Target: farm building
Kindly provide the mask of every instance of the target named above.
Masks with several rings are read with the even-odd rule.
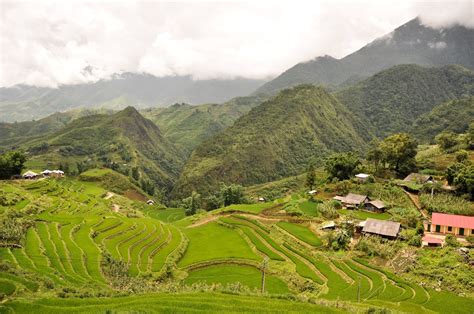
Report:
[[[322,231],[323,230],[334,230],[336,227],[336,225],[334,221],[329,221],[325,223],[321,226]]]
[[[357,207],[363,206],[365,204],[370,201],[368,197],[366,195],[362,195],[350,193],[345,196],[336,196],[332,199],[340,201],[344,207],[352,208]]]
[[[451,214],[437,213],[432,213],[431,223],[426,221],[425,226],[425,231],[430,232],[445,234],[451,234],[461,236],[465,236],[474,235],[474,217],[470,216],[455,215]]]
[[[146,204],[150,205],[154,205],[155,204],[154,200],[148,199],[150,200],[147,200]]]
[[[39,176],[38,175],[38,174],[32,171],[28,171],[26,172],[22,175],[24,179],[34,179]]]
[[[434,247],[438,247],[443,246],[443,240],[435,237],[425,235],[422,239],[422,244],[423,246]]]
[[[64,176],[64,172],[61,170],[49,170],[47,169],[40,173],[45,177],[62,177]]]
[[[356,174],[355,177],[361,182],[365,182],[369,179],[370,175],[368,174],[362,173],[358,173],[360,174]]]
[[[424,184],[429,182],[433,182],[434,180],[432,176],[418,173],[412,173],[403,179],[403,181],[412,182],[420,184]]]
[[[308,192],[308,194],[313,195],[315,195],[317,192],[317,190],[312,190]]]
[[[368,210],[377,212],[381,212],[385,211],[385,203],[380,200],[372,200],[366,203],[365,204],[365,208]]]
[[[385,238],[393,239],[397,237],[400,230],[400,223],[396,222],[368,218],[365,222],[362,232],[364,234],[372,234],[381,236]]]

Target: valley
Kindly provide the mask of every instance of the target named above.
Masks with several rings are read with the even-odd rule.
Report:
[[[0,89],[0,313],[238,313],[472,313],[474,308],[474,89],[473,29],[456,23],[434,28],[417,17],[340,59],[325,55],[297,64],[272,79],[246,78],[226,73],[219,78],[183,74],[193,61],[202,68],[225,67],[221,59],[201,65],[204,55],[191,53],[192,36],[182,41],[170,39],[168,33],[155,36],[153,50],[169,40],[174,48],[159,57],[176,57],[180,60],[174,67],[158,62],[164,76],[122,71],[94,81],[49,87],[20,84]],[[256,67],[240,63],[231,48],[232,67]],[[87,66],[80,74],[87,78],[97,70]]]

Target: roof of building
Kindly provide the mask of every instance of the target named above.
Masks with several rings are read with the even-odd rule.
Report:
[[[385,208],[385,205],[383,201],[379,200],[373,200],[368,203],[379,209],[381,209]]]
[[[395,237],[397,236],[400,229],[400,223],[396,222],[374,219],[370,218],[366,220],[366,222],[362,231],[364,232],[376,234],[386,236]]]
[[[435,244],[443,244],[443,240],[438,238],[427,236],[425,236],[422,238],[422,242],[425,242]]]
[[[317,192],[317,190],[312,190],[307,193],[311,195],[318,193]]]
[[[339,200],[344,203],[358,205],[364,202],[367,198],[367,196],[366,195],[362,195],[350,193],[343,197],[339,197],[338,201]]]
[[[32,171],[28,171],[23,174],[24,177],[33,176],[37,176],[38,174]]]
[[[334,221],[329,221],[325,223],[320,227],[323,229],[330,228],[334,228],[336,226]]]
[[[415,182],[419,182],[424,183],[430,180],[433,180],[432,176],[418,173],[410,173],[410,174],[402,180],[406,181]]]
[[[432,216],[431,223],[434,225],[439,225],[455,227],[461,228],[474,229],[474,216],[468,216],[456,215],[440,213],[433,213]]]
[[[43,171],[42,170],[41,174],[48,174],[52,172],[53,171],[47,169]]]
[[[356,174],[355,177],[363,179],[370,177],[370,175],[368,174],[362,173],[358,173],[360,174]]]

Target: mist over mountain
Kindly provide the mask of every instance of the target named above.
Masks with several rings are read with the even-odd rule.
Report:
[[[359,50],[341,59],[336,59],[330,56],[319,57],[313,60],[300,63],[289,69],[273,80],[259,88],[256,93],[272,94],[281,89],[303,83],[319,84],[331,86],[345,85],[359,81],[380,71],[399,64],[415,64],[427,66],[437,66],[451,64],[458,64],[470,69],[474,69],[474,58],[472,52],[474,48],[474,29],[458,25],[437,29],[425,26],[416,18],[399,27],[392,32],[368,44]]]
[[[166,107],[177,102],[183,102],[191,104],[212,103],[221,103],[235,97],[248,95],[265,82],[261,80],[240,78],[230,79],[194,80],[189,76],[176,76],[158,77],[146,74],[125,73],[113,76],[110,80],[101,80],[95,83],[71,85],[64,85],[57,88],[49,88],[19,85],[7,88],[0,88],[0,121],[11,122],[38,119],[54,113],[79,108],[95,108],[122,109],[130,105],[137,108],[152,107]]]

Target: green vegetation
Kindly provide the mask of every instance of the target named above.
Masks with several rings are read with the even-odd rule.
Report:
[[[186,235],[189,239],[189,245],[185,255],[178,265],[185,266],[210,260],[230,259],[235,258],[254,260],[258,260],[260,259],[251,249],[244,239],[240,237],[237,231],[229,229],[214,222],[199,226],[199,227],[187,228],[183,230]]]
[[[9,179],[15,175],[20,175],[24,167],[24,164],[26,160],[26,156],[22,152],[16,151],[13,151],[0,155],[0,179]]]
[[[325,165],[325,169],[331,179],[336,178],[340,180],[345,180],[351,178],[355,174],[357,166],[361,163],[359,159],[354,153],[341,153],[335,154],[330,156],[326,161]]]
[[[236,265],[218,265],[214,266],[211,266],[193,271],[190,274],[185,280],[185,284],[191,284],[199,282],[203,282],[207,284],[214,284],[218,283],[222,285],[232,284],[238,282],[252,289],[261,289],[261,271],[253,267]],[[284,294],[290,292],[286,284],[281,280],[276,277],[267,274],[265,278],[265,291],[272,294]]]
[[[321,245],[321,241],[311,230],[304,226],[296,224],[285,222],[279,222],[277,225],[300,240],[311,245],[316,247]]]
[[[468,97],[450,101],[437,105],[429,112],[419,117],[414,123],[412,133],[419,139],[425,142],[431,142],[437,134],[439,134],[444,131],[448,131],[456,133],[466,133],[474,115],[474,97]]]
[[[382,220],[389,220],[392,216],[388,213],[377,213],[368,211],[358,210],[340,209],[342,210],[338,210],[339,213],[344,215],[348,215],[360,220],[365,220],[369,218],[377,219]]]
[[[187,195],[194,190],[204,195],[216,190],[220,182],[248,185],[266,182],[301,173],[311,160],[321,163],[324,157],[335,151],[357,150],[364,146],[366,139],[359,134],[367,134],[365,128],[331,95],[324,89],[308,85],[302,85],[282,92],[278,95],[254,108],[246,115],[238,119],[233,126],[198,146],[186,164],[174,189],[174,196]],[[314,160],[317,155],[320,160]]]
[[[377,136],[382,137],[399,132],[405,132],[411,128],[415,122],[417,130],[421,128],[426,129],[430,134],[432,129],[436,128],[440,125],[423,120],[416,121],[419,117],[430,112],[436,105],[465,95],[469,95],[474,76],[473,72],[460,66],[454,65],[440,67],[428,68],[412,65],[399,65],[383,71],[351,87],[342,90],[336,93],[340,101],[345,105],[356,115],[366,122],[366,128],[375,132]],[[454,124],[459,121],[450,119],[451,115],[441,116]],[[458,104],[463,108],[461,112],[468,111],[467,103]],[[439,133],[435,132],[433,136]]]
[[[422,206],[430,213],[434,212],[438,212],[470,216],[474,216],[474,205],[473,203],[462,198],[458,197],[454,195],[441,193],[432,195],[427,193],[420,194],[420,201]]]

